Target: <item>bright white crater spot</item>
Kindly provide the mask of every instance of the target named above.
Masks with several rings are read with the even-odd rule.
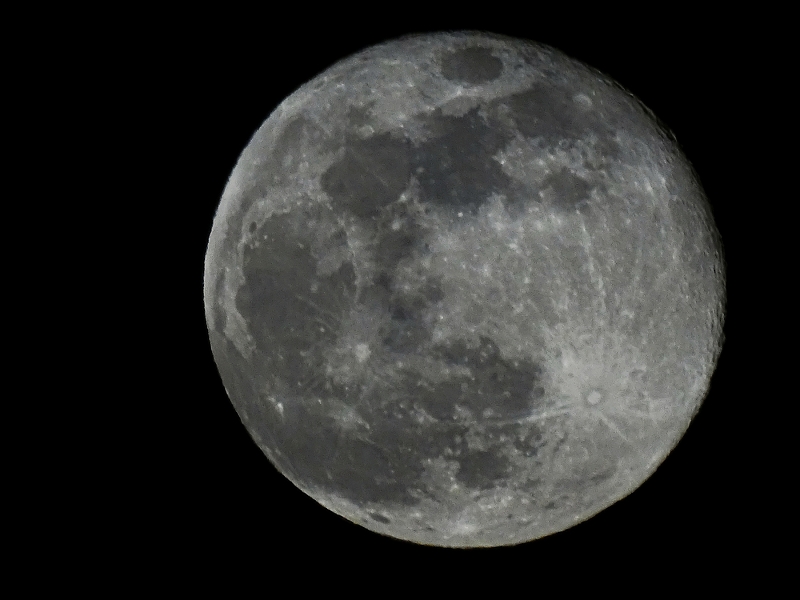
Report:
[[[355,351],[356,357],[359,363],[365,362],[369,357],[371,353],[368,344],[364,343],[356,344]]]
[[[587,402],[591,405],[595,405],[599,403],[602,399],[602,394],[595,390],[590,393],[587,397]]]

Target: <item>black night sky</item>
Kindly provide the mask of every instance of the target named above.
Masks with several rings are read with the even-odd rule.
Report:
[[[160,112],[159,178],[166,183],[161,201],[179,235],[169,237],[169,294],[165,296],[169,336],[142,367],[157,382],[147,403],[152,453],[143,454],[140,475],[148,543],[161,553],[206,561],[261,561],[271,580],[295,562],[349,565],[345,578],[354,577],[354,565],[383,566],[386,580],[431,577],[446,580],[453,568],[467,575],[482,572],[492,580],[512,571],[547,579],[550,568],[569,569],[591,559],[601,571],[618,570],[598,581],[608,585],[629,569],[650,569],[654,577],[677,578],[677,569],[703,565],[712,557],[752,556],[756,519],[750,512],[754,497],[753,471],[742,433],[758,426],[747,413],[748,396],[741,374],[748,355],[744,335],[748,286],[741,274],[746,260],[739,182],[732,176],[742,167],[732,117],[744,101],[729,94],[735,74],[725,47],[731,35],[707,24],[670,23],[607,17],[597,27],[525,18],[368,19],[337,27],[335,19],[308,26],[245,12],[216,21],[212,13],[182,27],[172,44],[169,27],[155,32],[160,56],[143,101]],[[611,76],[643,101],[674,133],[696,169],[712,204],[729,263],[726,341],[708,397],[684,439],[653,476],[629,497],[573,529],[520,546],[485,550],[452,550],[420,546],[379,536],[347,522],[303,494],[275,470],[249,436],[226,395],[211,354],[203,308],[203,260],[214,213],[231,170],[254,132],[284,97],[340,59],[373,44],[412,32],[475,29],[530,39],[553,46]]]

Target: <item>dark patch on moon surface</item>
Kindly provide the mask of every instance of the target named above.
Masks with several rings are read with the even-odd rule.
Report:
[[[443,115],[438,108],[432,115],[420,119],[428,131],[428,139],[415,148],[408,139],[388,134],[379,134],[363,139],[351,136],[346,139],[342,158],[328,168],[321,178],[322,189],[330,196],[335,207],[363,219],[374,219],[380,214],[381,209],[396,201],[409,184],[413,173],[419,183],[422,202],[446,208],[456,208],[475,213],[494,191],[498,193],[512,188],[514,184],[492,157],[511,140],[511,136],[486,121],[474,110],[460,117]]]
[[[562,168],[544,178],[542,189],[551,191],[553,198],[553,206],[560,212],[582,211],[589,203],[593,186],[587,181],[566,168]]]
[[[565,139],[579,139],[590,126],[583,114],[575,105],[565,90],[542,86],[535,86],[528,90],[514,94],[506,100],[512,111],[512,115],[516,126],[521,134],[530,138],[541,138],[550,143],[556,143]]]
[[[412,227],[402,227],[396,230],[389,230],[384,233],[380,239],[376,249],[375,260],[380,267],[382,273],[391,273],[402,260],[410,256],[419,240],[419,234]]]
[[[271,440],[288,461],[285,465],[298,481],[311,488],[333,492],[359,505],[378,502],[414,506],[428,493],[424,482],[425,460],[444,455],[453,456],[460,463],[455,479],[469,488],[487,489],[509,474],[509,460],[495,449],[483,451],[470,450],[464,440],[472,426],[454,420],[458,406],[464,406],[476,413],[480,422],[515,418],[530,407],[537,396],[536,384],[540,369],[532,364],[512,365],[500,357],[493,341],[484,338],[476,348],[461,344],[446,349],[443,354],[445,361],[468,368],[472,374],[420,388],[421,375],[413,370],[398,371],[403,379],[392,388],[347,388],[323,376],[320,366],[304,362],[309,345],[297,340],[297,324],[314,320],[302,305],[297,305],[297,313],[273,315],[282,324],[259,341],[261,359],[272,364],[270,375],[296,382],[307,376],[317,383],[314,389],[298,388],[294,399],[285,400],[281,426],[263,429],[270,420],[252,387],[245,392],[239,385],[236,403],[249,398],[241,408],[254,416],[253,426],[259,438]],[[369,430],[343,432],[342,425],[326,407],[333,399],[352,408],[369,424]],[[412,416],[419,407],[442,423],[435,427],[418,422]],[[264,283],[264,274],[260,273],[248,286],[259,290]],[[495,411],[491,418],[481,417],[481,411],[489,406]],[[277,291],[286,291],[286,285],[271,279]],[[407,348],[388,347],[391,352],[410,350],[412,344]],[[325,400],[320,404],[312,400],[317,395]],[[280,330],[285,331],[287,338],[277,337]],[[413,320],[413,314],[405,314],[405,320]],[[231,377],[223,371],[226,384]],[[303,340],[315,339],[307,334]]]
[[[413,163],[419,182],[424,201],[446,208],[468,211],[473,214],[487,201],[492,193],[501,193],[509,189],[512,183],[493,156],[512,139],[509,135],[485,121],[475,109],[460,117],[442,115],[439,109],[430,117],[423,119],[423,123],[428,127],[430,138],[414,156]]]
[[[371,518],[376,521],[385,524],[392,522],[389,519],[382,515],[375,513],[370,513],[370,518]]]
[[[391,352],[416,352],[427,342],[431,339],[432,328],[430,322],[426,322],[423,318],[424,311],[443,298],[441,288],[433,282],[429,282],[426,286],[414,291],[398,290],[392,293],[389,305],[390,322],[384,333],[383,343]]]
[[[511,469],[510,459],[494,450],[476,450],[468,453],[459,462],[459,468],[455,476],[456,480],[468,488],[477,489],[490,489],[509,476]]]
[[[297,230],[302,226],[296,215],[277,215],[269,219],[258,232],[258,245],[245,247],[242,266],[245,282],[237,292],[236,306],[241,315],[247,315],[249,330],[255,341],[256,346],[268,362],[268,370],[277,377],[289,380],[304,379],[311,376],[306,370],[314,367],[308,364],[306,353],[322,342],[333,343],[336,332],[334,327],[325,327],[318,309],[300,299],[309,297],[310,282],[317,281],[319,287],[315,295],[329,305],[331,311],[335,311],[355,289],[355,275],[352,263],[346,262],[332,275],[325,277],[318,276],[318,262],[307,245],[298,242],[304,235]]]
[[[479,343],[473,346],[460,339],[448,345],[439,345],[432,354],[448,364],[465,368],[469,374],[452,376],[446,381],[436,384],[429,393],[420,394],[418,401],[424,409],[440,419],[452,419],[457,406],[462,406],[483,419],[500,422],[517,419],[531,412],[545,392],[541,385],[542,367],[530,361],[508,361],[501,356],[495,342],[487,337],[481,337]]]
[[[536,86],[531,89],[488,103],[488,111],[471,110],[461,116],[445,115],[440,108],[419,119],[427,133],[427,139],[414,145],[400,133],[383,133],[364,138],[350,135],[345,138],[343,156],[327,169],[321,179],[322,188],[331,198],[335,208],[366,220],[378,218],[382,210],[396,202],[414,177],[419,183],[421,203],[475,214],[494,194],[502,196],[511,215],[519,215],[523,196],[538,197],[524,192],[524,186],[507,175],[494,157],[518,135],[537,140],[549,147],[563,146],[594,134],[599,155],[605,161],[620,157],[620,149],[612,130],[593,113],[580,107],[566,90]],[[557,196],[553,208],[581,212],[587,205],[592,185],[584,179],[561,170],[547,179]],[[491,115],[500,105],[509,107],[513,127]],[[587,161],[584,166],[596,172],[602,165]],[[364,120],[363,111],[348,113],[352,119]]]
[[[422,471],[421,458],[410,449],[405,453],[399,448],[380,443],[381,433],[387,426],[366,411],[365,416],[372,421],[372,427],[376,432],[365,438],[341,432],[341,425],[323,413],[315,414],[302,405],[296,416],[297,420],[286,424],[279,433],[278,442],[286,445],[286,453],[290,456],[298,477],[310,486],[331,491],[360,504],[371,502],[386,502],[413,505],[419,501],[411,494]]]
[[[390,315],[391,321],[383,339],[384,346],[393,352],[404,353],[412,352],[421,347],[423,343],[429,341],[431,336],[430,328],[420,317],[420,311],[415,300],[405,297],[399,296],[392,301],[390,307]]]
[[[511,110],[511,116],[520,134],[528,138],[542,140],[545,144],[558,147],[594,134],[601,154],[608,160],[622,158],[622,150],[615,139],[616,129],[606,121],[600,118],[596,111],[583,109],[574,99],[575,91],[566,89],[558,85],[535,85],[529,89],[497,101],[508,106]]]
[[[419,221],[419,217],[408,203],[393,202],[385,207],[374,218],[370,225],[375,237],[373,256],[384,286],[388,287],[388,281],[402,260],[412,258],[414,254],[423,254],[427,251],[424,245],[424,240],[426,233]]]
[[[348,212],[362,219],[369,219],[377,216],[381,208],[395,201],[408,185],[411,174],[412,150],[410,141],[387,134],[380,134],[364,139],[350,136],[345,143],[343,157],[326,170],[321,179],[322,188],[330,197],[336,210]]]
[[[469,84],[480,84],[489,82],[498,78],[504,69],[502,60],[494,56],[488,48],[474,47],[468,47],[451,52],[446,53],[442,60],[441,67],[442,74],[447,80],[463,82]]]
[[[330,491],[361,505],[378,502],[415,506],[424,494],[424,461],[445,454],[462,455],[457,480],[468,486],[484,490],[509,470],[508,459],[494,452],[469,452],[463,440],[469,426],[453,422],[457,407],[463,406],[483,419],[482,412],[490,407],[493,420],[512,419],[529,409],[541,392],[537,385],[542,369],[531,363],[514,364],[502,358],[494,341],[482,337],[478,344],[458,343],[440,347],[433,356],[446,363],[466,369],[470,373],[421,389],[419,383],[425,376],[410,370],[397,371],[403,378],[391,389],[359,385],[346,387],[325,375],[321,354],[346,332],[341,329],[347,307],[354,304],[355,276],[352,263],[346,262],[330,276],[319,276],[318,263],[306,244],[298,243],[306,235],[300,230],[307,220],[293,215],[274,215],[253,235],[256,245],[245,247],[243,266],[245,281],[236,298],[237,309],[246,316],[266,376],[260,385],[266,389],[280,381],[296,383],[295,400],[283,402],[282,426],[261,429],[270,419],[263,415],[252,420],[258,437],[271,440],[289,462],[285,465],[298,481],[311,488]],[[385,307],[387,313],[383,333],[384,352],[391,354],[415,354],[431,337],[431,326],[420,317],[426,309],[445,298],[441,288],[433,279],[413,290],[394,289],[389,278],[388,289],[375,284],[365,289],[360,304]],[[369,431],[345,431],[327,407],[331,400],[350,407],[369,424]],[[252,386],[245,393],[238,383],[234,401],[245,413],[265,413]],[[433,429],[411,419],[411,413],[419,407],[444,424]],[[312,280],[317,286],[313,304],[306,302]],[[385,258],[388,273],[397,260],[396,256]],[[236,377],[221,369],[226,384]],[[386,398],[392,399],[395,411],[384,408]],[[315,396],[325,400],[315,404]]]
[[[416,506],[428,491],[422,478],[425,471],[425,461],[445,454],[464,454],[466,446],[463,438],[469,428],[450,423],[440,427],[425,426],[413,420],[408,411],[392,407],[393,413],[381,410],[381,396],[367,394],[358,400],[359,413],[370,425],[369,431],[343,433],[341,427],[323,408],[315,409],[313,403],[301,402],[289,413],[284,414],[285,421],[273,434],[275,441],[291,461],[295,477],[310,487],[334,493],[359,505],[370,503],[385,503],[408,506]],[[343,401],[354,403],[353,397],[343,393],[338,397]],[[489,478],[500,475],[486,472],[485,477]]]

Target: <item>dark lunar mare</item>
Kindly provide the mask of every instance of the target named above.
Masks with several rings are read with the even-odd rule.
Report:
[[[355,297],[355,276],[352,263],[346,262],[333,274],[320,277],[309,240],[315,235],[306,225],[315,218],[300,212],[274,216],[250,233],[257,242],[245,249],[243,267],[245,282],[237,294],[236,305],[255,341],[255,354],[247,360],[219,333],[216,344],[222,378],[239,410],[247,415],[257,437],[279,452],[273,459],[306,488],[331,491],[358,504],[377,502],[413,505],[428,493],[422,480],[426,461],[447,454],[460,463],[456,479],[475,490],[490,487],[509,474],[509,460],[496,450],[470,450],[464,441],[470,425],[456,414],[457,404],[478,418],[503,427],[534,407],[541,396],[541,368],[534,363],[505,360],[492,339],[463,340],[431,347],[430,358],[469,372],[438,383],[419,386],[426,376],[410,369],[400,369],[394,387],[338,384],[324,374],[323,355],[343,332],[340,326]],[[387,356],[417,355],[430,344],[431,329],[420,319],[425,310],[444,298],[436,280],[425,281],[410,293],[395,289],[392,279],[397,262],[417,249],[413,224],[401,233],[380,227],[379,277],[360,294],[361,302],[384,307],[387,313],[379,352]],[[370,425],[370,430],[345,432],[328,407],[333,402],[354,406]],[[439,425],[421,424],[412,417],[419,408],[439,420]],[[270,393],[280,399],[283,407],[280,420],[265,399]],[[218,325],[224,329],[225,318],[218,318]],[[376,224],[381,222],[380,215],[373,215]],[[318,291],[309,293],[313,281]]]
[[[621,149],[614,138],[616,127],[599,118],[597,112],[580,107],[574,99],[574,92],[557,85],[537,85],[528,90],[486,103],[484,110],[473,109],[460,116],[445,115],[439,107],[429,114],[417,117],[427,134],[425,141],[415,145],[400,132],[381,133],[364,139],[348,133],[344,137],[342,158],[329,167],[321,178],[322,188],[330,198],[335,209],[365,220],[377,218],[383,209],[396,201],[414,179],[418,183],[421,203],[474,214],[495,194],[503,198],[511,215],[518,214],[525,201],[539,201],[539,190],[551,188],[555,197],[553,209],[568,212],[585,210],[593,185],[565,168],[549,176],[540,188],[534,189],[511,178],[505,174],[495,156],[519,135],[544,148],[565,148],[592,135],[600,159],[587,160],[584,166],[591,171],[599,171],[608,160],[620,157]],[[365,118],[361,111],[352,111],[348,114],[352,122],[346,131],[353,131]],[[505,119],[498,117],[503,106],[510,111]]]
[[[451,81],[475,85],[488,83],[498,78],[503,73],[503,63],[501,59],[493,55],[491,49],[480,47],[468,46],[457,50],[445,52],[441,62],[441,71],[444,78]]]
[[[442,115],[440,108],[422,120],[431,136],[414,155],[412,163],[420,188],[423,201],[455,212],[464,211],[474,215],[493,193],[504,194],[514,187],[513,182],[504,172],[493,156],[512,140],[507,132],[482,118],[475,109],[459,117]]]
[[[413,149],[409,140],[384,133],[364,139],[348,134],[345,139],[343,157],[328,168],[321,178],[322,188],[330,198],[335,210],[349,213],[361,219],[368,219],[376,216],[383,207],[395,201],[408,185],[410,181]]]

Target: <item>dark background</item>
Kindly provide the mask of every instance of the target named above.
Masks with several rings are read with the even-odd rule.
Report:
[[[736,28],[682,18],[655,21],[630,15],[584,15],[577,24],[572,16],[540,19],[528,15],[387,19],[375,15],[323,15],[290,17],[217,11],[154,22],[132,41],[128,61],[135,73],[128,90],[136,110],[159,117],[137,134],[149,136],[153,153],[142,158],[142,170],[155,177],[161,187],[147,200],[163,218],[152,233],[163,263],[152,273],[163,289],[150,300],[161,303],[159,335],[141,361],[140,377],[153,383],[142,409],[149,430],[141,432],[149,449],[141,455],[130,494],[137,498],[133,536],[158,556],[211,565],[256,561],[273,578],[292,565],[332,565],[349,581],[362,568],[387,581],[437,577],[447,579],[455,568],[466,582],[470,577],[546,579],[553,567],[601,570],[596,586],[620,585],[618,574],[637,572],[653,581],[687,583],[695,571],[707,572],[715,565],[730,577],[759,554],[765,519],[761,495],[774,493],[760,479],[754,447],[763,435],[762,417],[748,409],[753,401],[746,328],[753,281],[748,273],[747,236],[741,209],[747,193],[742,186],[741,120],[747,108],[740,75],[747,58],[739,55]],[[253,133],[285,97],[338,60],[373,44],[411,32],[474,29],[531,39],[551,45],[609,75],[641,99],[675,134],[706,187],[725,246],[728,266],[727,339],[705,403],[681,443],[648,481],[630,496],[571,530],[520,546],[485,550],[452,550],[418,546],[373,534],[323,509],[278,473],[248,436],[221,385],[208,342],[203,305],[203,259],[214,213],[230,172]]]

